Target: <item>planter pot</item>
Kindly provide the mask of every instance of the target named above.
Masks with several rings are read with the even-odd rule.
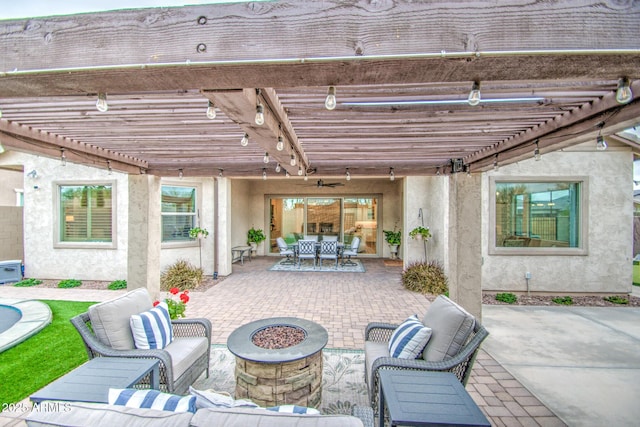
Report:
[[[391,254],[391,259],[397,259],[398,257],[398,251],[399,245],[389,245],[390,250]]]
[[[249,245],[251,246],[251,250],[253,254],[255,254],[257,250],[257,243],[254,242],[250,242]]]

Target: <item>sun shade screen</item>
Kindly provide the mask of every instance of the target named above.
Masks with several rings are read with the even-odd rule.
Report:
[[[112,187],[108,185],[97,185],[95,186],[60,186],[61,223],[60,236],[62,242],[112,242]]]

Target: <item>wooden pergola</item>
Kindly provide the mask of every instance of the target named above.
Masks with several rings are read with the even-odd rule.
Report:
[[[640,2],[565,1],[551,2],[502,2],[316,1],[305,0],[144,9],[55,17],[0,21],[0,143],[8,148],[136,174],[243,177],[260,177],[265,167],[273,177],[276,163],[292,176],[344,177],[347,170],[354,177],[407,176],[482,170],[533,156],[536,147],[543,154],[604,135],[610,136],[640,122]],[[628,78],[634,98],[624,105],[615,100],[619,79]],[[481,102],[473,107],[466,101],[474,81],[480,84]],[[324,107],[329,86],[336,87],[337,107],[331,111]],[[106,93],[108,112],[96,110],[96,98]],[[256,105],[264,106],[265,124],[255,124]],[[214,120],[205,114],[210,101],[216,109]],[[285,143],[282,152],[276,148],[280,135]],[[250,143],[245,147],[239,142],[246,133]],[[268,152],[269,164],[262,162]]]

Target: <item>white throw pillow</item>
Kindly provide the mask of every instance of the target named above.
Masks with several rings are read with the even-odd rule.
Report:
[[[238,399],[238,400],[233,399],[228,393],[220,393],[210,389],[208,390],[198,390],[190,386],[189,389],[189,393],[196,398],[196,406],[198,409],[203,408],[218,408],[225,407],[223,408],[242,407],[260,407],[257,404],[249,400]]]
[[[162,349],[169,345],[173,339],[171,321],[166,302],[162,302],[151,310],[136,315],[132,315],[130,319],[130,324],[136,348],[141,349]]]
[[[389,343],[389,352],[392,357],[407,359],[415,359],[421,353],[431,336],[432,330],[424,325],[418,318],[416,314],[405,320],[402,324],[395,329],[392,334]]]
[[[181,396],[159,392],[158,390],[150,389],[141,390],[135,389],[116,389],[110,388],[108,395],[108,404],[113,405],[124,406],[134,408],[143,408],[152,409],[175,412],[187,412],[196,413],[196,400],[195,396]]]

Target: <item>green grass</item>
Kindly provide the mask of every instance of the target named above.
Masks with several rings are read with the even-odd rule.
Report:
[[[68,319],[88,310],[86,309],[95,302],[81,302],[42,300],[51,307],[52,315],[52,323],[37,334],[16,346],[0,353],[0,404],[19,402],[44,386],[88,360],[88,357],[80,336]]]

